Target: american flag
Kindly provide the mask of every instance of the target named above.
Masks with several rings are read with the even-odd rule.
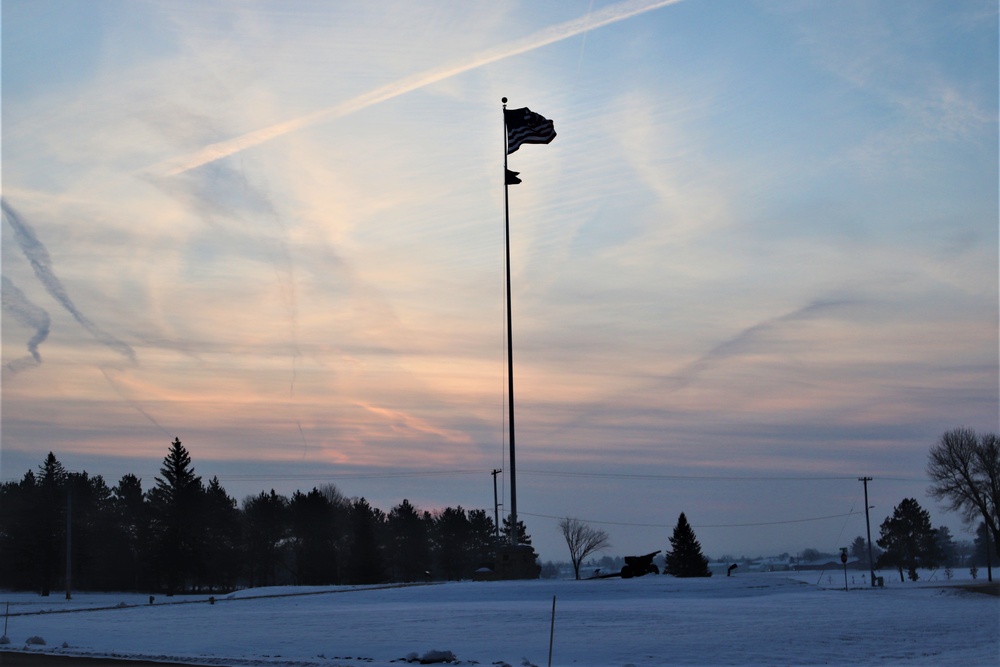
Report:
[[[521,145],[526,143],[545,144],[550,143],[556,136],[553,121],[549,120],[525,107],[511,110],[504,110],[507,133],[507,155],[515,152]]]

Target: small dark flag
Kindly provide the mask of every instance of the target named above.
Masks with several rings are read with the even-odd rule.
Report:
[[[515,172],[508,169],[507,168],[505,176],[505,183],[508,185],[515,184],[519,184],[523,181],[518,177],[519,172]]]
[[[556,134],[553,121],[549,120],[525,107],[511,110],[504,110],[507,133],[507,155],[515,152],[524,143],[544,144],[550,143],[555,138]]]

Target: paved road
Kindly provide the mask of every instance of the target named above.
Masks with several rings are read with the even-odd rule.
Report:
[[[56,655],[49,655],[32,652],[12,651],[0,651],[0,664],[4,667],[100,667],[106,665],[124,667],[191,667],[187,664],[177,663],[120,660],[103,658],[90,658]]]
[[[996,596],[1000,596],[1000,582],[994,582],[990,583],[980,583],[959,585],[958,587],[969,591]]]

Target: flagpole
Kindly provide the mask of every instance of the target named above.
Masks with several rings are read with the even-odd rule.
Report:
[[[508,141],[506,123],[506,112],[504,114],[504,181],[505,191],[504,195],[505,217],[505,248],[507,327],[508,395],[509,427],[509,457],[511,504],[510,522],[511,532],[511,545],[516,547],[518,534],[517,517],[515,448],[514,397],[512,345],[511,287],[509,205],[508,196],[509,186],[507,176]],[[504,112],[506,111],[507,98],[503,96],[502,100]]]

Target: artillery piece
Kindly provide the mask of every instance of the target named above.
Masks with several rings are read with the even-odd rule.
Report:
[[[659,550],[654,552],[640,556],[624,556],[625,565],[621,569],[620,576],[624,579],[641,576],[648,574],[660,574],[659,568],[653,562],[653,558],[661,552]]]

